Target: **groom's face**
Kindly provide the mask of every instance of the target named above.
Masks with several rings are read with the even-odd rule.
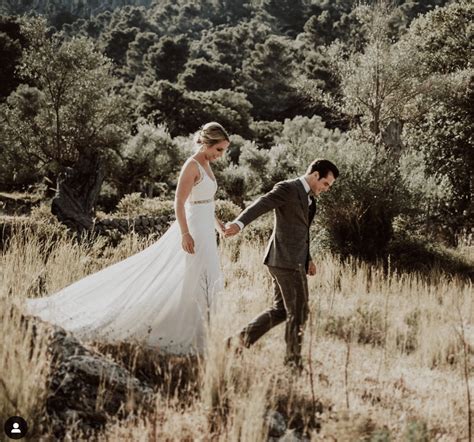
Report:
[[[319,173],[317,171],[312,174],[312,179],[310,183],[310,187],[312,191],[315,195],[318,195],[329,190],[335,180],[334,176],[332,172],[328,172],[327,177],[320,178]]]

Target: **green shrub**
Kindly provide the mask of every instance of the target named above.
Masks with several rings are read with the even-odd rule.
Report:
[[[404,436],[404,440],[408,442],[427,442],[431,440],[429,432],[426,423],[418,420],[410,420],[406,427]]]
[[[183,153],[176,141],[172,139],[166,127],[162,125],[139,124],[135,135],[128,140],[123,149],[123,159],[120,165],[114,172],[114,181],[121,195],[139,191],[149,196],[160,196],[170,187],[174,186],[177,173],[184,161]]]
[[[267,213],[256,220],[243,230],[242,235],[241,233],[242,240],[247,241],[254,243],[256,242],[265,243],[269,240],[272,233],[273,227],[273,213]]]
[[[262,183],[262,190],[266,192],[270,191],[276,183],[291,178],[295,178],[299,175],[297,162],[293,156],[288,154],[288,149],[285,145],[277,144],[270,149],[269,154],[269,161],[267,167],[268,172],[266,179]]]
[[[404,231],[411,233],[429,235],[435,237],[440,233],[446,231],[443,227],[445,223],[442,219],[450,215],[446,209],[453,198],[453,188],[448,178],[448,175],[437,173],[428,167],[426,155],[412,148],[406,148],[400,159],[400,170],[412,201],[411,210],[395,221],[400,224],[404,224]]]
[[[119,202],[117,205],[115,213],[116,216],[123,216],[132,217],[137,215],[142,208],[143,200],[139,192],[129,194],[125,195]]]
[[[108,181],[104,181],[101,187],[100,193],[97,200],[97,208],[105,212],[111,212],[115,209],[117,205],[120,200],[119,192],[116,186],[112,183]]]
[[[382,345],[384,341],[385,329],[383,312],[371,306],[359,306],[354,313],[349,315],[329,316],[326,320],[324,327],[325,332],[329,335],[337,337],[344,340],[354,339],[358,344],[370,344],[376,346]]]
[[[275,137],[280,135],[283,129],[283,124],[278,121],[253,121],[250,126],[253,133],[253,139],[258,147],[264,149],[270,149],[275,143]]]
[[[391,266],[401,272],[419,272],[433,275],[438,269],[440,273],[446,273],[473,280],[474,278],[474,263],[455,251],[440,244],[435,244],[424,238],[420,237],[411,237],[400,232],[389,244],[387,251],[390,257]]]
[[[174,200],[162,200],[158,198],[145,198],[143,204],[143,208],[144,214],[151,216],[164,216],[170,219],[175,217]]]
[[[226,200],[216,200],[216,215],[221,221],[225,222],[230,222],[234,220],[238,216],[241,211],[240,207],[230,201]]]
[[[242,149],[239,160],[240,169],[244,172],[245,179],[247,184],[248,191],[247,198],[251,198],[264,192],[266,178],[268,175],[269,153],[267,150],[259,149],[255,143],[249,142],[242,147]]]
[[[122,217],[131,217],[129,218],[137,217],[141,215],[156,216],[164,216],[168,218],[174,217],[174,200],[163,200],[159,198],[145,198],[141,197],[140,193],[133,193],[124,196],[117,205],[117,208],[113,216]]]
[[[224,169],[220,175],[219,179],[219,183],[220,189],[224,191],[225,195],[220,195],[227,197],[231,201],[236,204],[242,207],[246,193],[247,189],[247,182],[245,173],[243,169],[234,165],[230,165]]]
[[[133,218],[141,215],[166,217],[171,218],[175,218],[174,205],[174,200],[162,200],[158,198],[142,198],[139,193],[132,193],[123,197],[118,204],[114,215],[118,217],[126,217]],[[226,200],[216,200],[216,214],[221,221],[228,222],[234,220],[240,212],[242,210],[230,201]]]
[[[227,151],[227,155],[226,155],[229,160],[230,164],[239,164],[240,155],[245,145],[249,142],[239,135],[230,135],[230,144]]]
[[[370,442],[390,442],[393,440],[390,432],[387,428],[383,428],[381,429],[377,429],[370,437]]]
[[[393,235],[392,223],[395,217],[407,209],[409,202],[403,180],[401,178],[396,162],[392,161],[386,152],[381,152],[372,144],[347,139],[345,146],[332,154],[332,159],[339,168],[341,175],[333,186],[331,191],[321,196],[320,203],[322,220],[328,231],[331,250],[344,256],[350,255],[373,261],[386,256],[388,245]]]
[[[399,349],[404,353],[409,354],[415,351],[419,347],[418,338],[420,326],[420,321],[421,311],[417,308],[409,313],[404,317],[404,323],[406,328],[404,332],[397,331],[396,340],[396,344]]]

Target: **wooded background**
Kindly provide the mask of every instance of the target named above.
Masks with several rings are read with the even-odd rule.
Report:
[[[413,238],[455,244],[472,236],[472,198],[474,159],[472,151],[472,106],[473,96],[472,39],[473,7],[471,1],[423,1],[369,2],[310,0],[265,0],[242,2],[229,0],[129,1],[104,3],[90,0],[73,2],[31,1],[3,1],[0,22],[0,191],[37,193],[45,201],[52,201],[52,212],[78,231],[90,229],[97,211],[113,212],[121,199],[131,194],[162,200],[173,199],[179,167],[192,151],[192,134],[208,121],[219,121],[233,136],[227,157],[213,166],[220,186],[218,196],[241,206],[271,188],[277,181],[301,175],[314,157],[328,157],[338,165],[342,174],[333,190],[321,198],[319,214],[332,250],[373,259],[384,255],[394,241]]]

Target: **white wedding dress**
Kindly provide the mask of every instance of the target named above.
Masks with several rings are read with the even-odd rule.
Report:
[[[190,159],[198,164],[201,178],[194,186],[185,206],[189,230],[195,242],[195,253],[191,255],[182,250],[180,229],[176,220],[158,241],[144,250],[82,279],[48,297],[25,300],[27,313],[37,316],[46,321],[59,325],[72,332],[80,339],[86,341],[119,342],[136,342],[171,354],[190,354],[201,353],[205,348],[206,327],[213,299],[223,286],[217,248],[214,215],[215,205],[214,200],[217,184],[195,159]]]

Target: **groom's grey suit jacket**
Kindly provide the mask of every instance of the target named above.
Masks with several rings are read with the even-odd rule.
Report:
[[[309,249],[309,227],[314,218],[316,207],[315,199],[311,197],[312,203],[309,207],[307,192],[299,179],[278,182],[271,191],[261,197],[243,211],[236,220],[247,225],[263,214],[273,209],[275,210],[274,229],[265,253],[264,263],[269,266],[294,269],[304,266],[307,270],[311,257]]]

